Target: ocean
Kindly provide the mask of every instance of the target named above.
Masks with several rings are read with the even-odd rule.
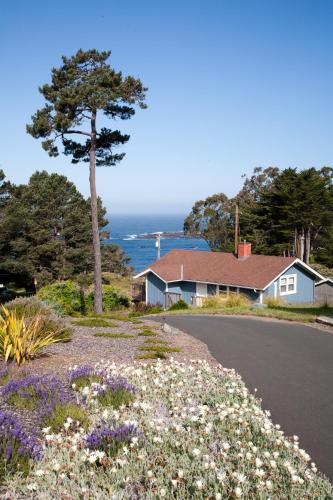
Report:
[[[183,230],[184,215],[108,215],[109,224],[105,227],[111,234],[111,238],[103,241],[106,243],[113,243],[119,245],[123,250],[131,259],[130,265],[134,268],[135,273],[139,272],[145,268],[151,263],[156,260],[157,252],[155,245],[155,239],[146,239],[142,236],[158,232],[175,233]],[[203,239],[175,237],[165,238],[161,237],[161,256],[173,249],[210,250],[207,244]]]

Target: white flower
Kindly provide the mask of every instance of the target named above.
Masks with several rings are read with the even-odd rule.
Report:
[[[195,484],[196,484],[197,489],[201,490],[203,487],[203,485],[202,481],[198,480],[197,480]]]
[[[39,477],[44,476],[45,474],[44,470],[40,469],[38,469],[35,471],[35,475]]]
[[[261,466],[263,463],[261,459],[257,458],[256,459],[255,461],[256,467],[261,467]]]
[[[51,429],[51,427],[46,427],[42,429],[42,431],[44,434],[48,434]]]
[[[234,491],[236,498],[240,498],[242,495],[242,489],[240,487],[236,487]]]
[[[147,471],[147,476],[150,478],[154,477],[153,476],[153,472],[150,470]]]
[[[184,476],[184,474],[183,470],[179,469],[181,470],[178,470],[178,476],[181,480]]]
[[[276,468],[277,465],[275,460],[271,460],[270,463],[270,465],[273,469]]]
[[[192,450],[192,455],[195,457],[199,456],[201,452],[200,451],[199,449],[195,448]]]
[[[268,480],[266,482],[266,486],[268,490],[271,490],[273,488],[273,484],[272,481]]]
[[[37,483],[31,483],[27,485],[27,489],[30,491],[38,490],[37,489],[38,487]]]
[[[166,491],[164,488],[160,490],[160,495],[161,497],[165,497],[166,495]]]

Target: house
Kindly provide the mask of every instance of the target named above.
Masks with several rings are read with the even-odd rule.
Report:
[[[260,255],[251,254],[251,243],[239,243],[237,255],[230,253],[184,250],[172,250],[138,274],[135,278],[145,277],[146,283],[146,303],[159,304],[166,308],[181,298],[192,306],[201,305],[203,297],[223,292],[227,293],[234,292],[246,295],[251,302],[262,304],[267,296],[278,297],[288,303],[296,304],[315,303],[315,282],[324,279],[320,274],[307,265],[298,258]]]
[[[321,280],[315,284],[315,302],[321,305],[328,305],[332,306],[333,304],[333,279],[331,278],[326,278]]]

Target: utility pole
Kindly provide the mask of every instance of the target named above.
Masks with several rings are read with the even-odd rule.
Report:
[[[157,260],[161,259],[160,258],[160,254],[161,240],[161,233],[157,233],[156,237],[156,241],[155,245],[157,249]]]
[[[238,249],[238,242],[239,224],[239,210],[238,203],[236,203],[235,210],[235,230],[234,237],[235,255],[237,255]]]

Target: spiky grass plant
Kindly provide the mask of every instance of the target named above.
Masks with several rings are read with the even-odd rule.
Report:
[[[31,359],[44,348],[52,344],[60,342],[66,342],[70,340],[70,332],[62,328],[58,329],[45,329],[45,324],[43,316],[37,316],[28,320],[23,317],[18,317],[15,311],[10,311],[2,306],[0,318],[0,355],[4,358],[6,363],[10,360],[15,360],[19,366],[27,360]]]

